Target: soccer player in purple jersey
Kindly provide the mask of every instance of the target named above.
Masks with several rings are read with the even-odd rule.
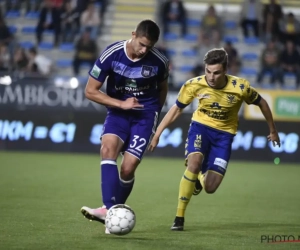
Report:
[[[135,171],[140,162],[152,136],[155,132],[158,116],[165,101],[168,89],[169,62],[167,58],[154,47],[159,38],[160,30],[156,23],[150,20],[144,20],[137,25],[136,30],[132,32],[132,37],[130,40],[117,42],[107,47],[100,56],[89,73],[90,76],[85,91],[86,97],[91,100],[107,107],[107,116],[104,124],[102,136],[102,143],[100,151],[101,161],[101,176],[102,198],[104,206],[94,209],[89,208],[85,206],[81,208],[81,211],[86,218],[90,220],[95,220],[104,224],[107,210],[115,204],[124,204],[129,196],[134,184]],[[117,166],[117,159],[120,152],[124,153],[120,168],[120,175]],[[106,93],[101,92],[100,89],[106,79],[107,81]]]

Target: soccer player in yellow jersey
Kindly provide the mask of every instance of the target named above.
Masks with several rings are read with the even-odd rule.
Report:
[[[209,50],[204,58],[205,68],[205,75],[193,78],[187,81],[182,87],[180,91],[175,105],[172,106],[159,125],[155,134],[149,146],[149,150],[152,152],[159,142],[159,138],[164,129],[177,119],[185,107],[191,103],[196,97],[199,101],[198,109],[194,111],[187,138],[185,149],[186,163],[187,167],[181,180],[179,190],[179,197],[177,211],[174,223],[170,230],[182,231],[184,226],[184,217],[187,206],[193,193],[198,195],[203,187],[206,192],[210,194],[215,192],[223,180],[231,153],[231,145],[238,128],[238,113],[241,106],[244,101],[248,104],[253,104],[259,107],[267,122],[271,134],[266,137],[276,145],[280,146],[280,140],[273,119],[270,109],[267,103],[249,83],[246,79],[226,74],[228,60],[228,56],[225,50],[223,48]]]

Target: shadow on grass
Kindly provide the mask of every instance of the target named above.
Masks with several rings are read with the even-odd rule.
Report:
[[[100,239],[106,241],[114,240],[131,241],[151,241],[151,239],[149,236],[149,231],[148,233],[146,232],[134,231],[136,232],[132,232],[126,235],[117,235],[109,234],[111,235],[106,234],[94,235],[91,237],[94,239]]]
[[[128,236],[130,235],[126,236],[125,234],[125,236],[109,235],[108,234],[107,238],[109,237],[114,240],[131,241],[135,240],[136,241],[150,241],[152,240],[148,237],[142,237]]]

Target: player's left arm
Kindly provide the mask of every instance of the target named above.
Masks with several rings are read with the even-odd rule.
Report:
[[[260,109],[266,120],[269,127],[270,133],[267,137],[269,141],[272,141],[274,146],[277,145],[280,147],[280,145],[281,145],[279,136],[274,122],[272,113],[268,104],[265,99],[261,97],[260,100],[257,105]]]
[[[165,61],[162,68],[161,66],[158,75],[158,86],[157,84],[159,95],[159,101],[161,109],[162,109],[165,103],[167,95],[168,89],[169,70],[169,69],[169,61]]]
[[[247,91],[243,92],[244,101],[248,104],[252,104],[257,105],[260,109],[266,120],[270,131],[270,133],[267,137],[269,141],[272,141],[274,146],[277,145],[280,147],[280,141],[278,133],[274,122],[272,113],[268,104],[264,98],[252,87],[250,85],[248,81],[246,81],[245,84],[247,87]]]
[[[151,152],[155,149],[159,142],[159,139],[163,131],[179,117],[182,113],[184,108],[190,104],[194,98],[193,87],[192,85],[187,82],[182,86],[180,92],[179,90],[178,98],[176,102],[170,109],[164,117],[157,128],[155,134],[152,139],[150,143],[148,148]]]
[[[165,103],[168,91],[168,78],[166,79],[162,82],[159,85],[159,100],[161,108],[163,108],[163,107]]]

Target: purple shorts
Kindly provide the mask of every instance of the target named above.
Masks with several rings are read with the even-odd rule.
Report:
[[[102,136],[108,134],[112,134],[118,136],[124,143],[123,147],[122,152],[127,152],[133,155],[137,158],[141,160],[144,153],[155,132],[157,124],[158,118],[158,112],[152,111],[137,111],[115,110],[109,110],[104,124]]]

